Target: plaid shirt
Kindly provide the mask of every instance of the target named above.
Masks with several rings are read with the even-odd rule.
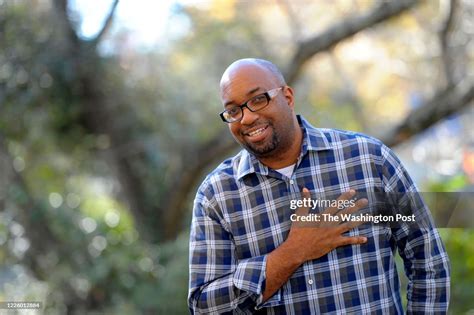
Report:
[[[359,191],[416,192],[416,187],[394,153],[378,140],[358,133],[329,129],[316,129],[298,115],[303,134],[301,154],[291,178],[287,177],[265,166],[244,149],[234,157],[225,161],[208,175],[198,190],[194,205],[190,239],[190,279],[188,303],[192,313],[203,314],[321,314],[399,314],[403,313],[399,282],[394,256],[397,246],[409,280],[407,293],[408,313],[443,314],[447,312],[449,297],[449,261],[439,235],[434,227],[413,230],[376,225],[360,226],[349,231],[346,235],[363,235],[368,237],[367,244],[342,246],[315,260],[307,261],[297,269],[286,283],[269,299],[262,304],[262,298],[265,285],[267,255],[285,241],[291,226],[288,196],[300,193],[303,187],[317,193],[336,195],[351,188]],[[423,205],[423,210],[429,214],[429,210]]]

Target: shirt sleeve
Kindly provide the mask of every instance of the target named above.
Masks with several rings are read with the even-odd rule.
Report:
[[[392,230],[400,255],[404,262],[405,272],[408,278],[407,299],[407,314],[446,314],[448,309],[450,293],[450,269],[448,257],[439,234],[435,227],[429,210],[408,173],[394,153],[388,147],[382,146],[383,164],[383,181],[386,195],[388,194],[396,210],[406,213],[415,214],[417,222],[416,224],[401,224]]]
[[[192,314],[223,314],[237,309],[244,314],[251,314],[256,306],[261,301],[264,288],[265,278],[266,255],[237,260],[235,256],[235,247],[231,235],[225,228],[225,224],[216,214],[209,202],[203,194],[198,192],[194,205],[190,237],[190,277],[188,301],[188,305]]]

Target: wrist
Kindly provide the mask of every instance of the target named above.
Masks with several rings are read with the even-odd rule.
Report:
[[[294,242],[290,239],[287,239],[282,243],[278,249],[282,251],[284,253],[285,259],[290,265],[296,268],[298,267],[306,261],[304,253],[304,250],[297,244],[299,243]]]

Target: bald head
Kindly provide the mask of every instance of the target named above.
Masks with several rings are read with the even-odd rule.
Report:
[[[263,59],[251,58],[244,58],[246,59],[241,59],[234,62],[230,65],[228,67],[223,74],[221,79],[220,84],[222,90],[226,85],[232,81],[239,72],[247,70],[254,70],[267,72],[267,74],[271,80],[279,86],[285,86],[286,84],[285,80],[281,72],[276,65],[269,61]]]

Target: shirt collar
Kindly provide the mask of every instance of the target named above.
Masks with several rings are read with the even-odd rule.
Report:
[[[297,115],[298,122],[303,132],[302,150],[301,151],[300,158],[305,155],[309,151],[319,151],[332,149],[327,138],[321,130],[314,127],[301,116]],[[262,163],[252,154],[245,149],[240,152],[240,160],[238,165],[237,174],[238,181],[245,176],[252,173],[259,173],[262,175],[268,175],[270,169]]]
[[[332,148],[328,140],[323,131],[313,126],[305,119],[301,115],[297,115],[298,121],[303,131],[303,138],[301,154],[304,155],[309,151],[320,151],[332,149]]]
[[[267,166],[260,162],[254,155],[250,153],[245,149],[240,152],[241,156],[238,166],[237,175],[238,180],[249,174],[254,173],[259,173],[263,175],[268,175],[269,170]]]

